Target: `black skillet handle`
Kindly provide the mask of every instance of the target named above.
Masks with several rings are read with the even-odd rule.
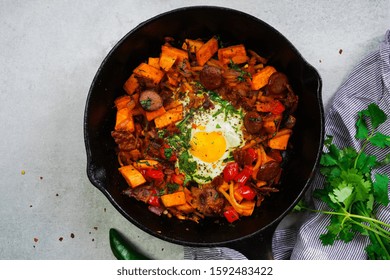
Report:
[[[272,238],[277,226],[277,222],[275,225],[272,225],[259,233],[255,234],[251,236],[238,241],[233,242],[227,245],[228,248],[234,249],[242,254],[250,260],[273,260],[274,258],[272,250]]]

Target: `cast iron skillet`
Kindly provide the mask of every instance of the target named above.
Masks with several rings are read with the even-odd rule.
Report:
[[[231,9],[207,6],[196,6],[183,8],[164,13],[142,23],[122,38],[109,53],[100,66],[90,88],[86,104],[84,120],[84,133],[87,157],[87,174],[92,184],[98,188],[124,217],[144,231],[165,241],[188,246],[225,246],[236,249],[251,259],[272,259],[272,234],[278,223],[297,203],[312,179],[322,150],[324,117],[321,96],[321,79],[316,70],[306,62],[292,44],[279,32],[264,22],[250,15]],[[124,94],[122,86],[136,66],[150,56],[158,56],[165,36],[170,36],[180,40],[187,38],[199,38],[210,39],[215,34],[226,44],[244,43],[247,47],[270,59],[269,63],[288,75],[295,91],[299,96],[299,104],[296,114],[297,122],[291,141],[294,147],[288,155],[281,181],[280,192],[268,197],[259,209],[250,217],[242,219],[232,226],[223,220],[206,220],[199,224],[160,217],[148,211],[146,205],[127,197],[121,193],[127,186],[119,172],[114,142],[110,134],[113,129],[115,121],[114,98]]]

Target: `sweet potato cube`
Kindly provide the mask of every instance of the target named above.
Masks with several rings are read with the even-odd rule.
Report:
[[[280,150],[286,150],[290,136],[292,134],[283,134],[283,135],[275,137],[272,138],[268,140],[268,146],[273,149]]]
[[[155,118],[160,116],[166,113],[166,111],[164,107],[160,107],[160,108],[154,111],[145,111],[145,115],[148,121],[151,121],[155,119]]]
[[[254,74],[252,76],[252,80],[251,89],[254,90],[258,90],[268,84],[269,77],[275,72],[277,71],[274,67],[270,66],[265,66],[267,67],[263,68]]]
[[[147,159],[143,159],[138,161],[133,164],[135,168],[140,169],[152,169],[157,168],[157,167],[159,164],[159,162],[155,160]]]
[[[182,191],[164,195],[161,196],[161,199],[165,207],[171,207],[185,204],[186,202],[185,193]]]
[[[173,66],[176,61],[181,61],[185,59],[188,59],[188,54],[186,51],[169,46],[165,45],[164,44],[161,48],[160,60],[159,61],[159,66],[166,71],[168,71]]]
[[[115,100],[114,102],[117,109],[118,110],[122,109],[128,106],[126,105],[131,101],[131,97],[126,95],[122,96],[121,96],[116,99]]]
[[[160,61],[159,57],[149,57],[148,60],[148,65],[152,66],[158,69],[160,68],[159,63],[159,59]]]
[[[194,211],[195,209],[187,202],[184,204],[176,206],[176,209],[184,213],[190,213]]]
[[[182,119],[183,117],[183,106],[181,105],[167,111],[167,112],[160,116],[155,118],[154,120],[156,127],[157,128],[161,128],[165,127]]]
[[[133,132],[135,129],[133,117],[130,110],[126,107],[117,111],[116,118],[115,130],[123,130],[131,132]]]
[[[145,78],[151,80],[154,84],[158,84],[160,82],[164,75],[164,72],[161,70],[154,67],[150,65],[145,63],[141,63],[138,67],[134,69],[133,73],[137,76]]]
[[[122,175],[128,184],[133,188],[134,188],[141,185],[145,183],[146,181],[142,174],[136,169],[131,165],[127,165],[129,166],[124,166],[119,168],[119,170]]]
[[[202,66],[210,59],[211,59],[218,50],[218,40],[214,37],[201,46],[201,48],[197,50],[196,54],[196,58],[198,63],[198,65]]]
[[[138,80],[137,79],[133,73],[126,81],[123,87],[127,94],[132,95],[136,90],[139,86]]]
[[[192,53],[196,53],[204,44],[205,43],[199,40],[185,39],[185,41],[182,46],[183,49],[186,50],[187,50]]]
[[[218,50],[218,60],[225,64],[232,62],[236,64],[240,64],[244,63],[248,61],[248,58],[245,47],[243,44],[239,44],[241,45],[236,45],[224,48]]]

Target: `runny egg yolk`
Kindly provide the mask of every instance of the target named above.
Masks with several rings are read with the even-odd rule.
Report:
[[[205,162],[210,163],[215,162],[221,158],[225,152],[226,148],[226,141],[224,137],[221,132],[202,132],[202,131],[194,134],[190,142],[190,153],[195,157]]]

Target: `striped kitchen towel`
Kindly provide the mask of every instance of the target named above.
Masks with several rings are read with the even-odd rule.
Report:
[[[353,70],[349,76],[336,92],[330,108],[326,114],[325,123],[325,135],[333,135],[333,143],[340,148],[351,146],[359,151],[361,143],[355,139],[355,127],[357,112],[363,110],[371,103],[375,103],[390,117],[390,30],[387,30],[384,42],[380,44],[379,48],[361,61]],[[321,259],[340,260],[366,259],[367,255],[364,249],[368,242],[368,237],[360,236],[348,243],[337,240],[333,246],[323,246],[318,236],[324,233],[329,222],[329,216],[304,212],[302,213],[291,213],[283,220],[289,220],[288,226],[278,227],[273,237],[273,251],[275,259],[306,259],[317,260]],[[200,248],[184,247],[184,259],[246,259],[243,255],[231,249],[222,247],[218,248]],[[317,173],[309,189],[305,194],[304,201],[316,209],[323,209],[327,206],[322,202],[313,198],[312,193],[315,188],[322,188],[324,181],[322,176]],[[390,224],[390,207],[384,207],[380,206],[377,214],[378,218]],[[375,155],[380,159],[390,152],[390,148],[386,150],[373,147],[367,147],[366,152]],[[385,134],[390,134],[390,118],[379,127],[379,131]],[[388,165],[376,170],[380,173],[390,175],[390,166]]]

